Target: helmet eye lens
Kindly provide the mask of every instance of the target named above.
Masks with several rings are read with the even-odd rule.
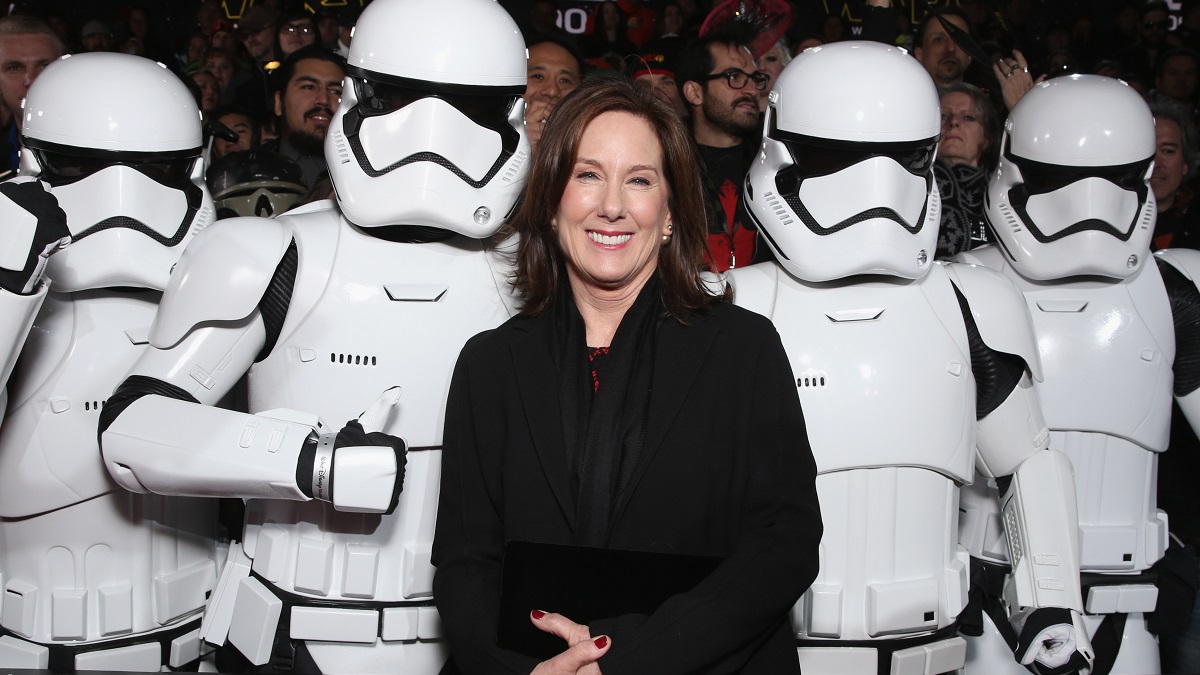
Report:
[[[438,98],[445,101],[482,127],[497,130],[508,126],[508,116],[517,97],[510,95],[437,93],[425,90],[356,77],[354,81],[359,100],[359,108],[364,116],[387,115],[424,98]]]
[[[83,179],[111,166],[124,165],[134,169],[153,180],[167,186],[180,187],[190,182],[190,176],[196,157],[164,157],[160,155],[123,153],[119,156],[107,157],[95,157],[43,149],[34,149],[42,169],[41,177],[52,185],[68,184]]]
[[[1125,190],[1139,192],[1144,186],[1146,172],[1154,158],[1122,165],[1095,167],[1071,167],[1043,163],[1021,158],[1008,154],[1008,158],[1018,167],[1025,188],[1029,194],[1046,194],[1066,187],[1082,179],[1093,177],[1104,179]]]
[[[790,134],[782,139],[794,161],[791,171],[800,179],[828,175],[844,170],[859,163],[875,157],[889,157],[910,173],[923,178],[927,176],[934,160],[936,149],[936,138],[906,143],[869,143],[832,141],[824,139],[812,139]]]

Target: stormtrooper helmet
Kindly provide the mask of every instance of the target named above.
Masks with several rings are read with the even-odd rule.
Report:
[[[141,57],[117,53],[89,53],[65,56],[46,67],[30,88],[22,109],[24,148],[21,153],[20,174],[36,176],[47,183],[65,212],[74,243],[51,259],[46,270],[59,292],[118,286],[164,289],[171,269],[194,234],[214,220],[214,208],[203,178],[201,115],[192,95],[180,79],[163,65]]]
[[[873,42],[847,41],[811,48],[793,59],[780,75],[768,98],[762,147],[748,171],[745,192],[748,210],[780,264],[791,274],[805,281],[826,281],[861,274],[877,274],[916,279],[928,272],[932,263],[940,220],[940,199],[932,171],[940,129],[940,109],[937,91],[923,67],[903,50]]]
[[[526,81],[526,54],[521,33],[505,9],[493,0],[376,0],[366,7],[356,25],[349,55],[346,86],[325,141],[325,152],[338,202],[346,218],[360,227],[411,225],[448,230],[475,238],[489,237],[503,224],[521,190],[529,156],[522,97]]]
[[[1147,258],[1156,217],[1156,204],[1149,186],[1156,146],[1153,114],[1137,92],[1120,80],[1088,74],[1051,79],[1034,87],[1016,104],[1004,126],[999,166],[989,182],[985,204],[986,215],[1005,255],[1022,276],[1040,281],[1084,274],[1124,279],[1134,274]]]
[[[299,204],[308,193],[302,169],[295,161],[281,154],[261,149],[255,149],[231,153],[214,162],[208,170],[208,181],[213,197],[218,219],[241,216],[274,217]]]

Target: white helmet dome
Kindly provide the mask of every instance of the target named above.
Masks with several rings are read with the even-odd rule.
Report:
[[[435,83],[525,89],[527,65],[521,33],[506,10],[494,0],[378,0],[365,7],[356,24],[347,63],[350,68],[377,74]]]
[[[937,92],[924,68],[903,50],[873,42],[846,41],[805,50],[783,70],[768,98],[762,150],[748,172],[746,191],[748,208],[780,263],[794,276],[809,281],[825,281],[860,274],[881,274],[913,279],[925,275],[932,262],[940,219],[940,199],[931,173],[940,129],[940,107]]]
[[[89,53],[64,57],[48,66],[31,86],[25,102],[20,174],[36,176],[48,183],[65,212],[74,242],[48,262],[47,271],[57,290],[66,292],[118,286],[164,289],[171,269],[189,240],[214,219],[214,209],[204,179],[200,114],[192,94],[177,76],[156,62],[140,57],[116,53]]]
[[[449,230],[472,237],[488,237],[500,228],[518,197],[526,172],[529,148],[524,126],[524,94],[527,62],[523,38],[511,17],[495,0],[374,0],[357,21],[349,57],[346,87],[326,138],[326,155],[339,204],[348,220],[362,227],[409,225]]]
[[[1035,86],[1014,108],[1005,125],[999,166],[989,183],[986,205],[988,219],[1006,256],[1023,276],[1041,281],[1081,275],[1129,278],[1147,258],[1157,210],[1149,183],[1156,146],[1153,115],[1138,93],[1120,80],[1091,75],[1056,78]]]
[[[126,54],[100,52],[65,56],[51,64],[40,74],[28,93],[23,108],[25,138],[70,147],[117,151],[153,152],[192,151],[203,146],[200,114],[194,98],[178,76],[154,61]]]

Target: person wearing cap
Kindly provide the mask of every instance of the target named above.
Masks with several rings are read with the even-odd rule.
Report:
[[[272,92],[268,76],[273,67],[277,67],[274,31],[277,18],[275,13],[263,6],[255,5],[245,11],[237,23],[237,34],[252,61],[252,67],[236,74],[230,84],[233,93],[229,102],[236,103],[245,107],[258,117],[263,118],[269,117],[272,112]]]
[[[84,25],[81,32],[81,52],[102,52],[113,51],[113,37],[111,29],[103,22],[98,20],[92,20]]]
[[[659,52],[645,52],[634,57],[630,69],[630,79],[635,85],[648,87],[660,98],[669,103],[681,118],[687,119],[688,112],[681,98],[675,76],[674,60],[670,54]]]

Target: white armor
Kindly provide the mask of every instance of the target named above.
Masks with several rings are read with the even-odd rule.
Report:
[[[290,659],[300,642],[319,671],[437,673],[449,656],[432,596],[431,551],[438,495],[445,400],[454,363],[466,339],[503,322],[516,311],[508,277],[513,249],[490,249],[476,238],[494,234],[520,191],[529,147],[521,124],[505,169],[475,188],[437,158],[472,158],[468,146],[453,147],[472,134],[445,135],[441,118],[420,112],[430,106],[449,108],[459,117],[497,126],[515,113],[520,126],[525,63],[520,35],[503,9],[489,0],[456,0],[433,7],[422,0],[377,0],[366,9],[355,35],[344,96],[325,143],[339,204],[314,203],[273,220],[228,219],[203,232],[180,262],[149,337],[154,348],[130,371],[131,380],[150,380],[176,393],[137,397],[103,432],[103,456],[113,477],[130,490],[174,494],[250,497],[241,546],[233,546],[205,618],[204,639],[230,645],[254,666]],[[339,446],[334,439],[347,420],[406,441],[406,456],[378,444]],[[206,408],[247,372],[251,415]],[[357,117],[380,123],[357,125],[366,156],[345,139],[345,119]],[[372,161],[399,153],[403,168],[379,173]],[[495,116],[454,108],[473,97]]]
[[[26,98],[22,174],[43,179],[63,207],[74,242],[50,258],[46,268],[49,288],[24,297],[0,290],[0,313],[6,362],[17,361],[8,383],[8,404],[0,431],[0,627],[0,667],[29,669],[153,671],[187,664],[201,658],[200,613],[218,577],[217,513],[212,501],[131,494],[118,488],[100,462],[95,426],[106,397],[146,348],[148,331],[170,270],[193,235],[212,220],[211,200],[204,186],[199,113],[190,94],[176,76],[150,60],[119,54],[91,54],[67,57],[46,67]],[[26,214],[6,199],[0,227],[8,230]],[[19,334],[41,305],[27,340]]]
[[[959,486],[972,481],[977,466],[997,476],[1015,475],[1004,505],[1010,526],[1020,532],[1025,554],[1011,592],[1010,615],[1018,627],[1033,610],[1056,607],[1081,614],[1075,541],[1074,498],[1067,459],[1052,449],[1031,381],[1041,373],[1027,313],[1011,284],[987,269],[931,262],[940,203],[930,167],[939,127],[938,97],[922,68],[902,51],[872,43],[847,42],[808,50],[787,66],[770,96],[762,151],[749,170],[747,205],[780,261],[729,272],[736,303],[770,317],[779,331],[795,373],[818,471],[817,485],[825,524],[819,576],[792,613],[805,673],[943,673],[963,667],[967,643],[957,635],[957,621],[968,602],[970,559],[958,542]],[[1021,359],[1024,370],[1010,390],[990,393],[975,377],[972,340],[982,340],[983,349]],[[826,220],[808,206],[808,182],[820,181],[823,204],[851,204]],[[976,396],[986,396],[987,414],[977,420]],[[813,89],[828,79],[856,86]],[[794,167],[806,149],[809,166]],[[1077,650],[1088,654],[1085,635]]]
[[[1157,642],[1147,630],[1143,614],[1154,610],[1159,597],[1153,582],[1139,575],[1164,556],[1168,535],[1166,515],[1155,506],[1157,453],[1167,449],[1177,335],[1163,272],[1147,250],[1154,223],[1154,201],[1147,187],[1155,148],[1152,115],[1139,96],[1122,82],[1092,75],[1057,79],[1034,88],[1012,112],[1005,129],[1005,156],[989,187],[989,215],[1000,244],[962,254],[962,258],[989,266],[1007,275],[1023,293],[1032,316],[1045,376],[1037,385],[1054,445],[1063,449],[1075,467],[1082,572],[1110,577],[1092,586],[1085,600],[1087,628],[1093,632],[1105,617],[1124,615],[1124,631],[1112,673],[1159,673]],[[993,539],[980,554],[997,558],[995,517],[978,498],[973,503],[976,542]],[[1160,256],[1192,284],[1200,265],[1200,254],[1181,250]],[[1024,180],[1038,180],[1057,169],[1060,176],[1042,186],[1024,186]],[[1196,396],[1177,397],[1193,421]],[[1067,232],[1066,236],[1039,238],[1032,232]],[[1027,209],[1013,208],[1029,200]],[[1034,210],[1033,197],[1043,202]]]

